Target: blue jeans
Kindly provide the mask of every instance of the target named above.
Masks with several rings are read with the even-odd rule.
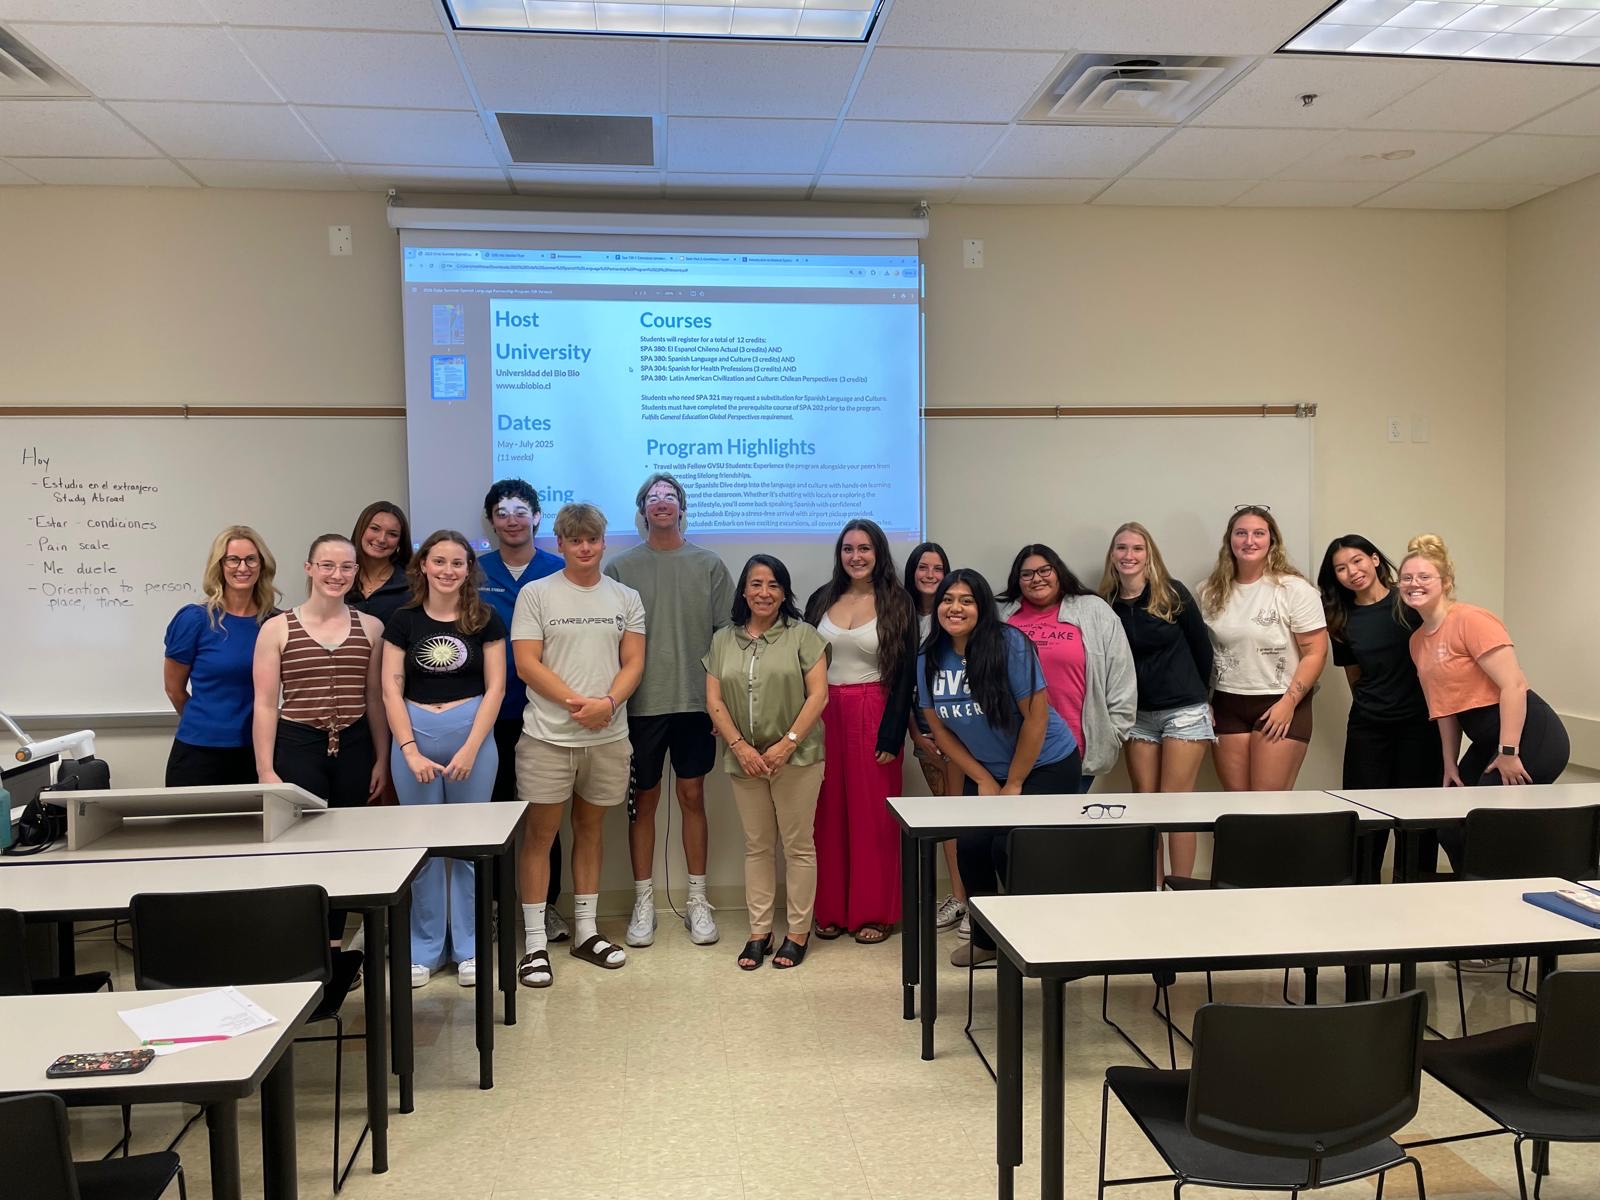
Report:
[[[470,862],[429,857],[412,885],[411,963],[437,970],[448,958],[456,963],[475,957],[474,867]],[[493,737],[484,740],[466,780],[446,780],[442,773],[426,784],[420,783],[408,767],[398,745],[391,750],[391,771],[400,804],[489,803],[498,767],[498,751]],[[444,767],[465,744],[482,700],[481,696],[440,713],[408,702],[407,708],[417,749],[427,758]]]

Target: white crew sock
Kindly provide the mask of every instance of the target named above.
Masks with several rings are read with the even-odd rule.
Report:
[[[598,893],[583,895],[574,895],[575,944],[580,945],[598,933],[596,921]]]
[[[648,878],[643,880],[635,880],[636,901],[643,898],[649,897],[653,897],[653,879]]]
[[[707,876],[703,875],[688,874],[688,894],[690,899],[698,898],[702,900],[706,899]]]
[[[524,923],[525,945],[525,955],[548,948],[545,920],[546,904],[542,902],[537,904],[521,904]]]

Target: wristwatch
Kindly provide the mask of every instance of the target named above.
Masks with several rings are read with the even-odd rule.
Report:
[[[800,739],[796,732],[791,729],[786,733],[785,737],[792,743],[797,744]]]
[[[1518,747],[1514,745],[1500,745],[1498,749],[1501,756],[1508,757],[1518,757]]]

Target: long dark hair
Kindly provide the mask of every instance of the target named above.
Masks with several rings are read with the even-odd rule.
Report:
[[[458,592],[458,608],[455,625],[459,632],[470,635],[480,632],[488,623],[491,611],[478,592],[477,581],[480,576],[476,554],[469,540],[461,533],[448,529],[435,531],[424,541],[407,568],[410,597],[402,607],[424,607],[430,586],[423,569],[432,548],[442,543],[458,544],[465,551],[466,573]]]
[[[763,565],[769,569],[783,592],[783,598],[778,611],[779,617],[798,622],[802,617],[793,599],[790,571],[780,559],[766,553],[756,553],[749,558],[742,569],[734,594],[730,619],[734,625],[745,626],[753,614],[744,594],[752,568]]]
[[[403,509],[393,502],[380,499],[366,506],[358,517],[349,540],[357,547],[358,569],[362,557],[361,542],[362,535],[374,516],[382,512],[395,517],[399,524],[399,539],[395,550],[389,558],[395,569],[406,570],[413,556],[412,537],[408,519]]]
[[[910,553],[905,563],[903,585],[913,603],[914,611],[921,612],[921,594],[916,587],[916,572],[922,557],[927,553],[936,553],[941,561],[944,574],[948,574],[950,570],[949,556],[940,544],[928,540],[917,545]]]
[[[805,621],[817,626],[829,608],[844,594],[851,582],[841,563],[842,545],[847,535],[855,531],[865,533],[873,546],[874,564],[871,577],[877,626],[879,679],[890,686],[906,666],[906,645],[916,627],[916,607],[895,573],[887,538],[880,526],[870,519],[858,518],[846,523],[836,540],[831,579],[809,597],[805,612]]]
[[[1095,594],[1071,570],[1053,548],[1044,544],[1026,544],[1018,551],[1008,573],[1006,589],[996,598],[1001,604],[1020,603],[1023,598],[1020,575],[1024,563],[1028,557],[1035,556],[1044,558],[1054,572],[1055,578],[1060,590],[1060,598]]]
[[[928,696],[932,696],[938,656],[952,641],[937,619],[937,610],[950,588],[957,583],[966,584],[977,602],[977,619],[968,640],[964,656],[968,689],[992,728],[1007,733],[1015,731],[1020,723],[1018,707],[1010,686],[1008,637],[1020,638],[1030,653],[1035,653],[1024,634],[1001,620],[991,587],[981,573],[969,568],[957,568],[946,575],[935,594],[935,619],[924,649],[924,683]]]
[[[1396,620],[1403,626],[1411,628],[1395,582],[1395,566],[1376,545],[1362,535],[1351,533],[1334,538],[1327,547],[1317,574],[1317,584],[1321,594],[1330,639],[1343,642],[1350,615],[1355,607],[1354,593],[1338,581],[1333,560],[1337,550],[1358,550],[1373,560],[1376,579],[1389,591],[1389,600]]]

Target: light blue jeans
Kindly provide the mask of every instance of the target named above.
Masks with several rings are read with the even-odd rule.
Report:
[[[470,862],[428,857],[412,885],[411,963],[438,970],[448,959],[457,963],[475,957],[474,867]],[[498,750],[492,736],[485,739],[466,780],[452,781],[439,774],[428,784],[419,783],[407,765],[398,745],[391,749],[391,773],[401,805],[426,804],[488,803],[491,799],[498,763]],[[418,751],[442,767],[464,746],[483,698],[477,697],[440,713],[408,702],[407,709]]]

